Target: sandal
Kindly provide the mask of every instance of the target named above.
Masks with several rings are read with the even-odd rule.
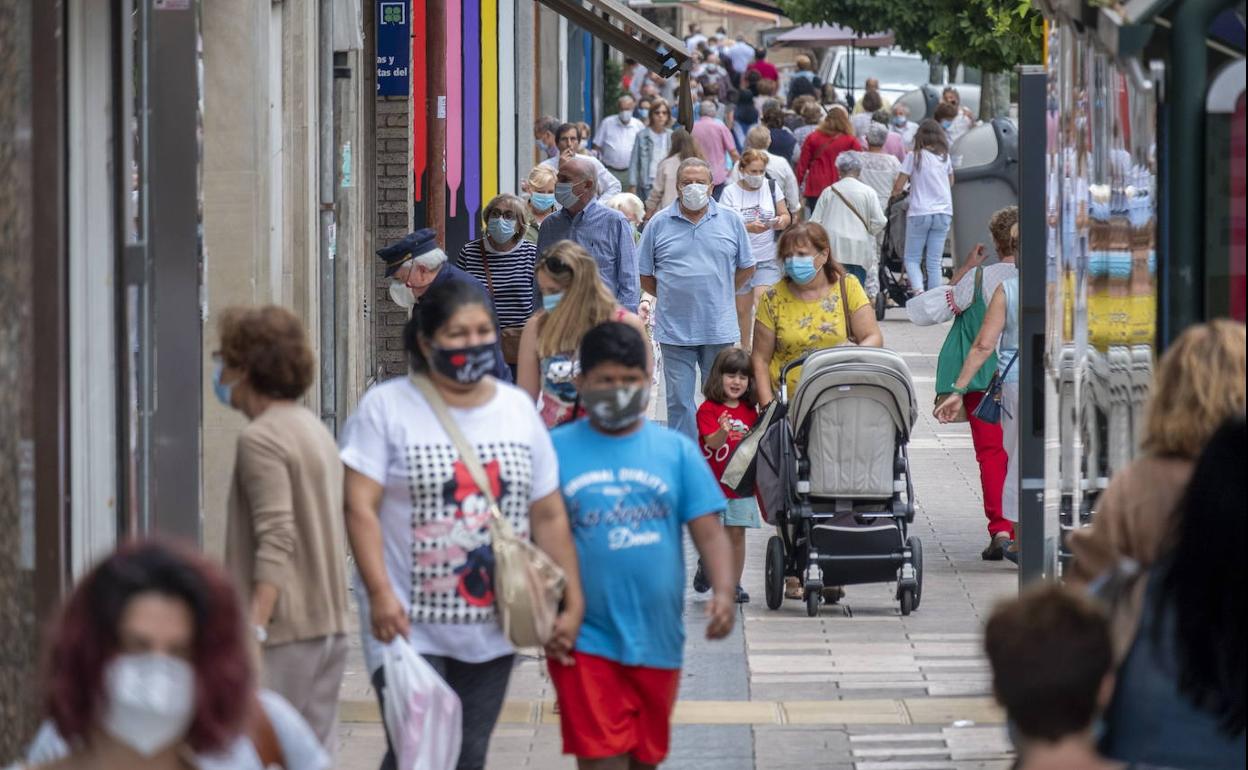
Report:
[[[785,578],[785,590],[784,594],[786,599],[803,600],[805,596],[802,585],[797,577],[790,576]]]

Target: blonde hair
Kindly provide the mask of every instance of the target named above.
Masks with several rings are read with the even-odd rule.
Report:
[[[1241,322],[1219,319],[1187,328],[1163,355],[1154,378],[1145,421],[1142,449],[1152,455],[1196,459],[1213,433],[1230,417],[1243,418],[1245,413],[1245,326]]]
[[[837,134],[854,135],[854,130],[847,110],[838,103],[829,108],[827,114],[819,125],[818,130],[822,133],[832,135]]]
[[[627,216],[632,215],[638,222],[645,217],[645,210],[644,205],[640,198],[634,194],[626,192],[621,192],[611,197],[606,203],[607,207],[619,211]]]
[[[529,173],[526,181],[530,188],[535,189],[557,181],[557,173],[549,167],[540,164],[532,168]]]
[[[553,311],[543,313],[538,320],[538,355],[543,357],[576,351],[585,333],[598,324],[612,319],[616,311],[616,301],[601,280],[597,263],[582,246],[571,240],[561,240],[545,250],[537,265],[536,272],[544,272],[563,289],[563,297]]]
[[[768,158],[767,154],[764,150],[751,147],[747,149],[740,155],[739,166],[743,171],[751,162],[761,161],[766,166]]]

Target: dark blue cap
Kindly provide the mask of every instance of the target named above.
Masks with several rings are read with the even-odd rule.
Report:
[[[400,265],[410,257],[418,257],[439,248],[436,238],[436,231],[431,228],[423,228],[405,236],[397,242],[376,251],[377,256],[386,262],[387,266],[384,276],[389,277],[396,272]]]

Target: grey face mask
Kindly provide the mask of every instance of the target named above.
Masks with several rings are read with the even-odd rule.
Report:
[[[582,403],[590,421],[594,426],[607,431],[617,431],[627,428],[643,417],[648,405],[650,390],[645,384],[585,391],[580,394]]]

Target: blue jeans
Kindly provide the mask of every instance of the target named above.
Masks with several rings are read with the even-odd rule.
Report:
[[[665,380],[668,427],[683,433],[697,441],[695,382],[705,384],[717,355],[723,349],[729,347],[731,343],[684,346],[663,343],[661,347]],[[697,378],[695,371],[700,368],[701,378]]]
[[[905,250],[904,261],[911,290],[918,293],[942,284],[941,263],[945,241],[953,219],[949,214],[910,215],[906,222]],[[925,286],[922,266],[926,268],[927,282]]]

